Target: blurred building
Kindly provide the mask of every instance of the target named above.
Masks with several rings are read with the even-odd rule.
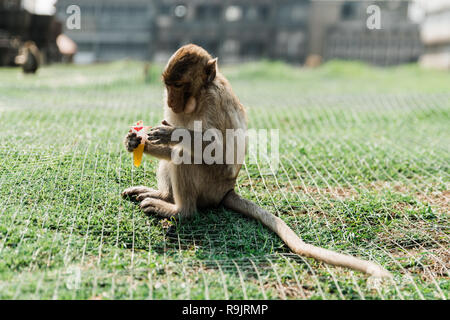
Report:
[[[156,26],[157,60],[165,60],[169,54],[173,53],[180,45],[191,42],[201,45],[213,54],[221,57],[222,61],[229,62],[266,58],[281,59],[294,62],[303,61],[306,55],[307,41],[308,14],[311,1],[305,0],[281,0],[277,1],[265,0],[248,0],[244,1],[228,0],[193,0],[183,4],[176,0],[163,0],[159,2],[157,18],[155,22]]]
[[[385,1],[381,2],[369,1],[362,1],[354,2],[334,2],[333,13],[337,19],[326,27],[326,34],[323,40],[322,55],[325,60],[336,58],[351,60],[359,60],[378,65],[391,65],[416,61],[422,52],[423,48],[420,38],[419,26],[411,22],[408,17],[408,8],[410,3],[406,1]],[[367,7],[375,3],[380,9],[380,29],[368,29],[367,24],[368,15]],[[317,4],[323,6],[323,2]]]
[[[422,25],[421,34],[422,40],[425,46],[425,51],[420,60],[420,64],[426,67],[448,70],[450,70],[450,1],[434,1],[425,4],[425,11],[426,13],[424,22]]]
[[[106,61],[128,57],[138,59],[164,61],[181,45],[192,42],[202,46],[225,62],[265,58],[280,59],[296,63],[303,63],[308,55],[314,54],[326,60],[335,58],[363,60],[374,64],[387,65],[413,61],[417,60],[422,50],[418,26],[408,20],[408,1],[393,1],[375,2],[381,9],[381,30],[369,30],[366,25],[368,14],[365,9],[375,1],[254,0],[98,0],[94,1],[79,0],[75,3],[81,8],[81,30],[70,30],[66,28],[64,32],[77,43],[79,51],[75,59],[79,61]],[[69,0],[59,0],[57,4],[57,16],[64,22],[69,15],[66,10],[75,1]]]
[[[82,61],[107,61],[125,57],[165,61],[181,45],[192,42],[202,46],[215,55],[221,56],[226,61],[239,61],[265,57],[283,59],[291,61],[302,61],[306,54],[307,27],[309,0],[282,0],[278,1],[264,0],[193,0],[189,1],[171,0],[132,0],[128,1],[118,0],[80,0],[75,3],[81,8],[82,26],[80,30],[65,28],[65,33],[77,43]],[[57,5],[57,15],[63,22],[70,15],[65,11],[74,2],[70,0],[58,0]]]
[[[175,0],[160,0],[158,6],[158,14],[155,22],[157,50],[156,60],[164,60],[182,44],[192,42],[200,45],[213,54],[218,56],[227,61],[232,61],[259,58],[270,54],[269,39],[272,40],[275,29],[273,12],[270,0],[229,1],[225,0],[197,0],[182,2]]]
[[[153,40],[154,32],[154,24],[156,11],[154,3],[158,1],[138,0],[79,0],[75,1],[71,0],[59,0],[56,5],[57,7],[57,17],[62,21],[66,21],[67,17],[71,15],[66,12],[68,7],[75,4],[79,6],[81,10],[81,29],[68,29],[66,25],[64,33],[76,42],[78,50],[75,60],[80,62],[109,61],[127,57],[134,59],[147,60],[153,57],[153,51],[156,47]]]

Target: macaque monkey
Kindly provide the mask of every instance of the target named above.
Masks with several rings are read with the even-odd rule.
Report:
[[[302,241],[283,220],[261,208],[252,202],[242,198],[234,190],[236,181],[242,162],[230,163],[226,162],[209,164],[202,162],[198,164],[190,163],[175,164],[172,157],[174,151],[188,154],[195,158],[195,151],[192,144],[184,144],[173,141],[172,136],[176,129],[186,129],[191,136],[195,135],[194,121],[201,121],[203,131],[214,127],[225,136],[226,129],[241,129],[245,136],[247,128],[246,111],[234,93],[228,81],[218,70],[217,59],[213,59],[203,48],[190,44],[179,48],[169,60],[162,75],[165,86],[164,120],[161,125],[151,129],[145,142],[144,152],[161,160],[157,172],[157,190],[143,186],[129,187],[121,194],[125,197],[134,198],[140,203],[140,207],[146,214],[155,214],[162,217],[173,217],[184,218],[192,216],[198,208],[217,207],[222,205],[226,208],[243,214],[259,221],[278,235],[294,253],[307,257],[311,257],[329,264],[351,268],[378,277],[390,277],[390,273],[374,262],[365,261],[352,256],[313,246]],[[141,142],[141,137],[130,131],[124,141],[127,151],[132,152]],[[224,150],[228,141],[218,139],[218,143]],[[202,149],[206,146],[206,142],[202,142]]]
[[[40,62],[40,52],[38,48],[33,41],[26,41],[19,51],[19,55],[15,59],[15,63],[22,66],[23,72],[27,74],[36,72],[39,66]]]

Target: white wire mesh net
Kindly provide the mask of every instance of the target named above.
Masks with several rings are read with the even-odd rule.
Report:
[[[120,191],[132,185],[144,184],[155,187],[156,160],[147,159],[141,168],[135,169],[121,142],[128,125],[140,119],[156,125],[161,119],[161,86],[126,85],[126,81],[137,83],[139,69],[134,65],[112,64],[96,70],[56,67],[43,72],[41,79],[14,78],[0,104],[1,143],[0,151],[0,298],[77,298],[229,299],[311,299],[444,299],[448,297],[449,241],[448,209],[449,205],[449,126],[450,93],[332,93],[328,95],[300,92],[301,85],[238,81],[234,87],[249,112],[250,128],[280,128],[280,166],[276,172],[267,169],[263,158],[259,164],[245,164],[238,179],[237,191],[283,219],[307,242],[377,261],[394,273],[394,279],[374,284],[360,273],[326,265],[292,254],[276,236],[257,223],[220,208],[200,212],[192,221],[181,224],[145,216],[135,205],[120,198]]]

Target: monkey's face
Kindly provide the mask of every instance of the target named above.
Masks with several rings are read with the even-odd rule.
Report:
[[[184,111],[186,104],[188,100],[192,94],[190,90],[190,82],[183,82],[179,81],[174,83],[166,83],[167,97],[167,102],[169,107],[176,113],[180,113]]]
[[[216,75],[216,65],[217,59],[212,59],[210,55],[202,48],[191,44],[183,47],[176,51],[170,59],[162,75],[163,80],[166,86],[167,94],[167,103],[174,113],[179,113],[183,112],[188,113],[195,111],[196,100],[202,88],[211,83],[214,79]]]

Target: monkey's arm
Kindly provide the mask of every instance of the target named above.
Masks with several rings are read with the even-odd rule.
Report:
[[[149,141],[146,141],[145,145],[144,150],[145,153],[160,159],[166,160],[170,160],[171,159],[172,147],[167,145],[158,145],[153,143]]]
[[[158,144],[151,142],[153,141],[146,140],[144,150],[145,153],[160,159],[169,160],[171,159],[172,146],[164,144]],[[138,147],[142,140],[142,138],[138,136],[133,132],[129,132],[125,138],[124,143],[127,151],[131,152]]]
[[[148,134],[148,140],[156,144],[175,145],[183,141],[183,146],[184,148],[188,147],[193,152],[195,143],[196,142],[202,146],[202,151],[208,144],[209,146],[210,141],[203,141],[203,137],[206,131],[195,131],[190,129],[179,127],[175,127],[168,125],[164,125],[151,128]]]
[[[179,145],[183,151],[190,155],[193,162],[195,157],[205,164],[212,164],[212,161],[205,161],[204,157],[209,157],[216,163],[226,163],[231,161],[231,163],[243,163],[246,151],[245,134],[241,135],[228,137],[223,138],[223,132],[217,129],[212,129],[204,131],[196,131],[189,129],[172,126],[163,121],[165,125],[152,128],[148,135],[148,140],[157,145],[165,145],[172,146]],[[237,139],[230,144],[230,150],[227,149],[226,141],[229,139]],[[238,140],[243,138],[241,144]],[[227,153],[231,154],[227,158]]]

